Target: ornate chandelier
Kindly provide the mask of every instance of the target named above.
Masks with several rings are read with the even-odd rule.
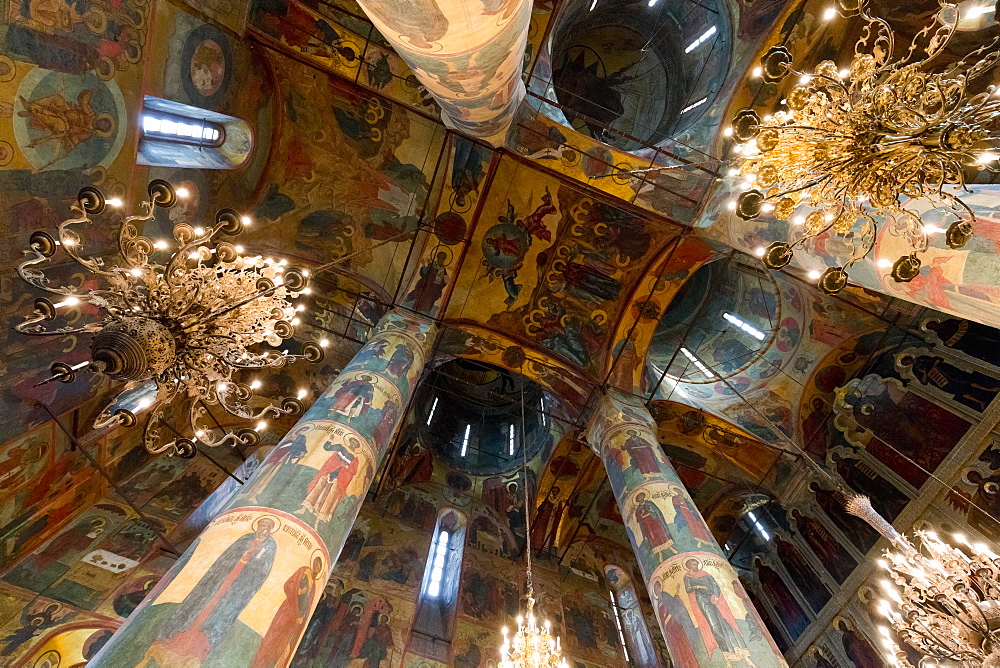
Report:
[[[502,630],[504,640],[501,649],[501,658],[497,668],[564,668],[568,665],[561,655],[560,638],[551,636],[551,624],[547,619],[540,628],[533,613],[535,601],[532,589],[529,584],[526,618],[517,616],[518,630],[512,637],[508,637],[508,630],[505,626]],[[526,549],[531,550],[529,545]]]
[[[58,296],[58,301],[35,299],[33,315],[14,327],[20,333],[35,336],[60,336],[83,333],[93,334],[90,360],[71,365],[59,361],[51,365],[52,376],[47,381],[72,382],[82,369],[125,382],[124,389],[95,420],[95,428],[111,424],[136,425],[139,410],[150,408],[143,435],[144,446],[150,453],[194,457],[198,442],[209,446],[255,444],[267,418],[299,414],[303,408],[301,396],[270,400],[253,400],[260,381],[242,379],[241,373],[277,368],[297,359],[317,362],[323,358],[323,343],[304,342],[296,355],[276,348],[292,336],[303,306],[291,304],[290,299],[308,293],[308,271],[286,267],[286,261],[243,255],[243,248],[220,238],[238,235],[250,221],[231,209],[219,210],[213,227],[193,227],[183,222],[173,226],[173,241],[153,241],[139,234],[136,222],[153,221],[155,207],[171,207],[187,192],[157,179],[148,185],[149,199],[141,203],[139,214],[126,216],[116,236],[120,264],[107,265],[102,257],[86,256],[78,226],[91,222],[109,206],[122,207],[120,199],[107,200],[97,188],[84,187],[71,207],[73,215],[58,226],[56,237],[40,230],[31,234],[27,260],[18,266],[19,276],[32,286]],[[53,285],[42,269],[59,250],[105,285],[91,290]],[[99,320],[88,324],[47,329],[44,323],[67,313],[64,309],[86,303],[98,308]],[[258,421],[255,428],[228,429],[218,423],[202,424],[210,405],[217,405],[239,420]],[[187,400],[190,432],[184,435],[162,421],[170,405]]]
[[[995,128],[1000,119],[1000,92],[992,85],[973,95],[967,87],[999,61],[998,36],[952,64],[931,63],[947,49],[961,19],[957,6],[941,1],[933,23],[920,30],[908,44],[903,44],[885,20],[871,13],[865,0],[839,0],[841,14],[860,17],[863,23],[852,61],[844,69],[828,59],[807,73],[793,69],[791,53],[782,46],[772,46],[752,74],[774,85],[793,75],[796,83],[784,94],[783,108],[762,118],[752,109],[740,110],[724,133],[734,136],[744,191],[728,205],[744,221],[766,214],[792,222],[800,232],[792,243],[777,241],[758,251],[767,267],[777,269],[789,264],[795,248],[824,233],[838,235],[850,254],[842,266],[829,268],[818,278],[821,289],[832,294],[846,287],[849,267],[870,253],[881,225],[887,225],[889,233],[903,237],[912,250],[894,262],[890,275],[898,282],[910,281],[920,273],[920,254],[927,249],[930,235],[944,230],[924,224],[909,202],[917,200],[944,213],[951,221],[945,240],[951,248],[961,248],[973,234],[974,213],[959,197],[970,177],[999,159],[991,150],[999,137]],[[967,16],[980,16],[992,10],[976,7]],[[831,19],[838,11],[830,7],[824,18]]]
[[[526,615],[517,617],[518,629],[512,637],[508,637],[508,627],[502,627],[503,640],[498,668],[567,668],[569,664],[562,658],[560,638],[551,635],[551,624],[547,619],[540,628],[534,614],[535,598],[533,588],[531,549],[530,503],[527,484],[527,454],[525,446],[524,419],[525,410],[523,384],[520,399],[521,406],[522,482],[524,497],[527,604]]]
[[[1000,557],[984,544],[971,545],[964,536],[955,535],[964,548],[956,548],[944,542],[932,531],[916,531],[920,549],[898,533],[872,507],[867,496],[851,496],[846,505],[849,512],[865,520],[891,542],[892,547],[878,563],[888,574],[882,582],[885,597],[879,603],[879,610],[901,639],[924,656],[918,665],[945,668],[1000,668]],[[888,665],[915,668],[906,652],[898,645],[887,627],[880,627],[881,641]]]

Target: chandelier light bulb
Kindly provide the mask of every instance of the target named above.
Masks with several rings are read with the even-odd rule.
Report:
[[[107,204],[113,207],[118,208],[123,207],[123,202],[119,197],[114,197],[107,200]]]
[[[190,193],[188,189],[184,187],[176,188],[176,196],[179,198],[185,198],[189,197]]]
[[[168,247],[168,243],[166,241],[162,240],[157,240],[153,245],[154,248],[158,250],[162,250],[167,248]]]
[[[241,217],[241,221],[244,226],[247,227],[251,226],[253,222],[252,218],[248,216],[245,215]]]
[[[829,7],[824,10],[822,17],[824,21],[828,21],[834,19],[837,15],[837,9],[834,7]]]

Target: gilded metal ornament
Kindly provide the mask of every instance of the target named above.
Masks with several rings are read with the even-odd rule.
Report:
[[[80,229],[110,205],[122,206],[93,187],[83,188],[71,208],[72,216],[58,226],[55,236],[40,230],[32,234],[26,260],[17,267],[20,277],[35,288],[59,296],[58,301],[36,298],[32,315],[14,327],[19,333],[35,336],[92,335],[90,360],[73,365],[55,362],[47,381],[72,382],[83,369],[127,384],[94,421],[95,428],[118,424],[132,427],[138,420],[136,413],[149,408],[142,441],[150,453],[193,457],[200,445],[255,445],[260,439],[255,429],[204,424],[208,406],[216,405],[240,420],[257,421],[302,412],[301,398],[253,399],[258,383],[240,377],[243,372],[277,368],[301,358],[316,363],[324,357],[321,344],[305,342],[296,355],[276,349],[294,335],[298,309],[290,300],[308,292],[308,271],[285,266],[287,261],[244,255],[242,249],[221,237],[241,234],[246,220],[231,208],[218,211],[214,226],[196,227],[181,222],[173,226],[173,242],[154,242],[140,234],[136,223],[153,220],[156,207],[171,207],[182,196],[166,181],[156,180],[148,185],[148,199],[140,204],[138,215],[126,215],[116,236],[119,263],[108,265],[104,258],[86,255]],[[60,250],[105,286],[89,290],[52,284],[43,269]],[[101,319],[82,325],[48,327],[63,308],[85,303],[97,308]],[[162,420],[170,405],[189,402],[189,434],[183,435],[164,430]],[[162,264],[152,261],[154,253],[166,258]]]
[[[889,225],[888,232],[904,237],[913,250],[893,276],[897,281],[911,280],[932,234],[942,230],[923,223],[911,204],[928,204],[952,219],[945,241],[952,248],[962,247],[971,235],[975,214],[961,198],[969,171],[986,168],[999,158],[991,151],[997,145],[1000,116],[1000,90],[990,84],[973,95],[968,86],[1000,61],[997,36],[952,63],[936,62],[956,34],[960,18],[957,6],[941,1],[932,23],[920,30],[906,46],[885,20],[872,13],[870,3],[840,0],[840,13],[858,17],[863,23],[850,65],[842,70],[832,61],[822,61],[810,72],[795,70],[789,50],[777,45],[766,52],[753,74],[774,85],[794,77],[794,84],[784,92],[783,109],[761,117],[754,109],[742,109],[732,119],[731,134],[740,143],[736,148],[745,189],[730,206],[741,219],[750,220],[773,211],[778,219],[788,219],[796,208],[802,232],[788,248],[793,249],[822,234],[838,235],[851,254],[824,282],[824,289],[843,289],[849,267],[872,251],[880,225]]]

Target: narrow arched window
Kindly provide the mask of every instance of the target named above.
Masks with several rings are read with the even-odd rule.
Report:
[[[610,589],[609,593],[611,604],[624,654],[630,666],[641,668],[661,668],[662,664],[656,651],[631,578],[622,568],[614,565],[607,565],[604,570]]]
[[[446,508],[439,513],[428,554],[424,576],[411,630],[409,650],[431,659],[448,662],[454,631],[459,586],[466,531],[466,518],[455,509]]]
[[[140,121],[140,138],[137,162],[146,165],[211,169],[234,169],[243,164],[250,155],[253,144],[253,134],[250,125],[244,121],[227,115],[146,95]]]

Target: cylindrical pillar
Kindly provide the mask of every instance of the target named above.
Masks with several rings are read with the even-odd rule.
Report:
[[[468,2],[464,0],[414,0],[406,2],[390,2],[386,0],[359,0],[359,4],[375,26],[407,64],[420,82],[439,104],[445,124],[469,136],[500,146],[526,93],[521,75],[532,6],[531,0],[508,0],[504,2]]]
[[[382,319],[369,341],[277,446],[221,514],[212,521],[90,664],[91,668],[207,666],[261,668],[285,667],[289,664],[420,375],[432,343],[434,325],[392,313]]]
[[[735,572],[714,539],[708,527],[656,440],[655,423],[644,405],[615,392],[603,396],[587,430],[587,440],[604,463],[674,665],[680,668],[697,668],[707,666],[751,666],[773,668],[787,665],[747,596]]]

